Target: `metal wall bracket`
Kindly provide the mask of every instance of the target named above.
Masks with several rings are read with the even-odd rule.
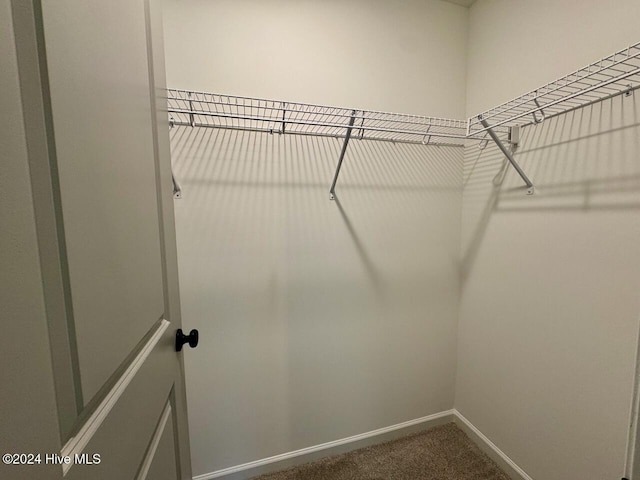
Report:
[[[480,114],[478,118],[485,129],[492,139],[503,153],[525,183],[527,187],[527,195],[531,195],[534,194],[535,188],[533,184],[515,160],[512,155],[502,142],[498,137],[486,120]]]
[[[173,195],[174,199],[182,199],[182,192],[181,187],[175,176],[173,171],[173,167],[171,166],[172,187]],[[170,116],[169,121],[169,129],[175,128],[175,120],[173,116]]]
[[[353,110],[349,123],[338,162],[334,176],[333,181],[330,188],[330,200],[335,200],[335,189],[348,144],[350,139],[353,128],[355,121],[356,114],[356,110]]]
[[[172,170],[171,175],[172,179],[173,193],[173,197],[176,199],[181,199],[182,197],[182,192],[181,187]]]
[[[625,93],[624,92],[625,97],[629,97],[633,95],[634,89],[632,85],[630,84],[628,84]]]
[[[509,143],[513,146],[518,146],[520,142],[520,127],[519,125],[515,125],[511,127],[509,127],[509,135],[508,139]]]

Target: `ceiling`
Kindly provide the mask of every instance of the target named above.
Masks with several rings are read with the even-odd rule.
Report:
[[[456,4],[466,7],[470,7],[476,0],[443,0],[445,1]]]

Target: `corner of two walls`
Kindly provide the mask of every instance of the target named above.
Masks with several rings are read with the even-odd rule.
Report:
[[[202,346],[185,357],[194,474],[200,475],[450,410],[454,399],[459,290],[459,261],[463,149],[351,140],[337,188],[337,201],[330,201],[328,191],[342,143],[340,139],[178,127],[171,130],[173,164],[185,196],[175,203],[183,321],[201,330]],[[165,18],[168,87],[456,118],[463,118],[467,9],[437,0],[292,2],[190,0],[170,3]],[[426,90],[439,91],[440,95],[425,95]]]
[[[571,477],[592,480],[623,477],[635,372],[640,312],[640,161],[640,94],[629,97],[619,96],[524,129],[516,159],[537,186],[535,196],[525,196],[518,177],[493,144],[482,150],[472,142],[465,150],[461,268],[461,301],[455,407],[535,480],[558,480]],[[640,7],[638,1],[602,2],[541,1],[480,0],[470,9],[467,114],[473,114],[508,100],[638,41],[637,29]]]
[[[184,316],[199,326],[212,345],[187,358],[195,473],[203,473],[401,421],[451,407],[457,347],[456,408],[535,479],[606,478],[621,475],[632,391],[638,323],[638,161],[637,94],[631,99],[617,98],[525,130],[518,160],[538,185],[537,196],[527,198],[496,148],[465,148],[463,207],[460,221],[460,152],[353,143],[339,186],[339,203],[328,202],[326,191],[339,149],[339,141],[180,128],[173,131],[174,160],[185,189],[185,199],[176,204]],[[470,12],[441,2],[324,2],[325,8],[306,2],[214,2],[176,2],[167,16],[167,63],[169,86],[461,118],[466,67],[467,109],[470,114],[507,100],[634,41],[638,2],[582,2],[578,10],[571,2],[477,1]],[[458,252],[461,257],[461,299],[458,303]],[[424,96],[424,88],[444,92],[438,96]],[[468,57],[465,63],[467,20],[469,29]]]

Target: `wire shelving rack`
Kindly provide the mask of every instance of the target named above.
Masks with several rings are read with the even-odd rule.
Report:
[[[513,157],[513,150],[503,143],[517,144],[519,128],[538,124],[550,118],[621,95],[631,96],[640,86],[640,46],[639,42],[534,90],[465,120],[461,120],[300,103],[173,89],[167,89],[167,101],[171,124],[284,134],[308,135],[340,138],[344,140],[330,192],[330,198],[334,198],[336,184],[348,144],[351,139],[445,146],[464,146],[467,139],[485,140],[488,135],[497,145],[526,184],[528,194],[534,193],[534,186]],[[179,184],[174,180],[177,199],[181,195]]]
[[[540,123],[546,119],[623,94],[630,94],[640,86],[640,42],[628,47],[514,99],[497,106],[469,119],[469,136],[474,137],[488,130],[482,124],[482,120],[488,122],[492,128],[501,127],[526,126]]]
[[[373,140],[420,144],[461,145],[466,137],[467,121],[460,120],[327,106],[191,91],[170,89],[167,98],[169,111],[173,119],[173,124],[221,128],[283,134],[309,135],[345,138],[348,129],[352,129],[352,139]]]

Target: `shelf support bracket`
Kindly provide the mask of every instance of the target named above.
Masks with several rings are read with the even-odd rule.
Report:
[[[286,123],[286,112],[287,104],[283,102],[282,101],[281,107],[282,105],[282,124],[280,134],[284,134],[285,133]]]
[[[493,130],[486,120],[481,115],[477,117],[492,139],[496,144],[517,172],[527,186],[527,195],[531,195],[534,194],[535,187],[531,181],[527,176],[513,157],[511,153],[504,145]]]
[[[355,122],[356,110],[353,110],[352,113],[342,147],[340,155],[332,183],[330,189],[330,200],[335,200],[335,189],[348,144],[350,139],[353,128]]]
[[[177,199],[181,199],[182,197],[182,191],[181,186],[175,175],[172,163],[170,163],[170,170],[172,182],[172,188],[173,198]]]
[[[173,196],[176,199],[181,199],[182,197],[182,189],[172,170],[171,174],[172,178]]]
[[[189,111],[189,122],[191,127],[195,127],[195,119],[193,107],[193,103],[191,99],[192,95],[190,91],[188,94],[189,101],[188,99]]]

